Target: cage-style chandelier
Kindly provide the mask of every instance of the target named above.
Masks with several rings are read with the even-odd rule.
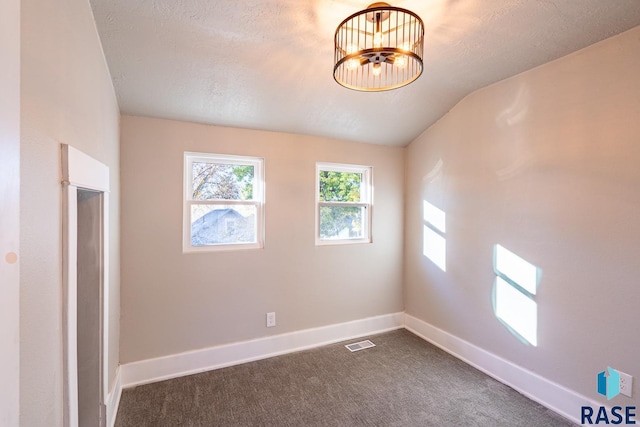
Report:
[[[383,2],[372,3],[366,10],[355,13],[344,20],[338,27],[335,33],[334,78],[341,86],[360,91],[383,91],[402,87],[416,80],[421,75],[423,68],[424,23],[414,12],[393,6]]]

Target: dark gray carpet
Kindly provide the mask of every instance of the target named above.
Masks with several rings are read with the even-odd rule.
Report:
[[[152,384],[124,390],[116,422],[116,427],[165,426],[440,426],[506,426],[510,427],[571,426],[570,422],[405,330],[400,330],[370,337],[377,347],[351,353],[343,345],[361,339]]]

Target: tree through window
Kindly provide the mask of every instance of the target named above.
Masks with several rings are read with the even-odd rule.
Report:
[[[363,166],[344,165],[325,163],[317,163],[317,222],[316,243],[321,244],[371,242],[371,168]]]
[[[183,233],[183,250],[187,252],[194,251],[222,249],[259,248],[263,246],[262,232],[263,216],[263,185],[262,170],[263,160],[258,158],[197,153],[185,153],[185,203]]]

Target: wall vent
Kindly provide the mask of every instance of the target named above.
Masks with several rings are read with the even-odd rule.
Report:
[[[376,345],[369,340],[364,340],[366,341],[361,341],[359,342],[346,345],[344,346],[348,349],[352,352],[353,352],[373,347]]]

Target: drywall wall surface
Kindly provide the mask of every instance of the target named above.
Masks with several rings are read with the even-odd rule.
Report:
[[[21,261],[20,328],[21,343],[20,424],[26,426],[57,426],[62,424],[62,332],[60,143],[68,143],[110,167],[110,284],[110,355],[109,378],[113,381],[118,360],[119,290],[119,110],[98,37],[89,3],[85,0],[63,0],[52,2],[37,0],[21,1],[21,80],[21,220],[20,239],[22,255]]]
[[[121,362],[125,363],[223,344],[402,311],[403,148],[361,144],[308,136],[212,126],[123,115],[121,122],[122,220],[122,325]],[[265,245],[263,249],[225,252],[182,253],[183,156],[185,151],[254,156],[265,158],[266,202]],[[374,181],[373,240],[371,244],[315,246],[315,166],[317,161],[373,166]],[[277,326],[266,329],[266,312],[276,312]]]
[[[19,272],[21,255],[19,248],[20,122],[20,0],[12,0],[0,2],[0,57],[2,61],[0,68],[0,133],[0,349],[0,411],[0,426],[15,427],[19,425]]]
[[[640,27],[629,31],[558,60],[473,93],[411,144],[406,153],[405,312],[583,395],[607,403],[596,391],[596,374],[609,366],[640,377],[638,354],[640,344],[638,308],[640,304],[640,264],[637,259],[640,248],[640,76]],[[539,280],[533,300],[537,310],[537,346],[526,343],[498,319],[494,311],[495,292],[494,247],[498,243],[538,268]],[[424,230],[423,204],[426,200],[446,214],[446,273],[424,255]],[[622,398],[616,404],[639,404],[637,387],[634,399]]]

